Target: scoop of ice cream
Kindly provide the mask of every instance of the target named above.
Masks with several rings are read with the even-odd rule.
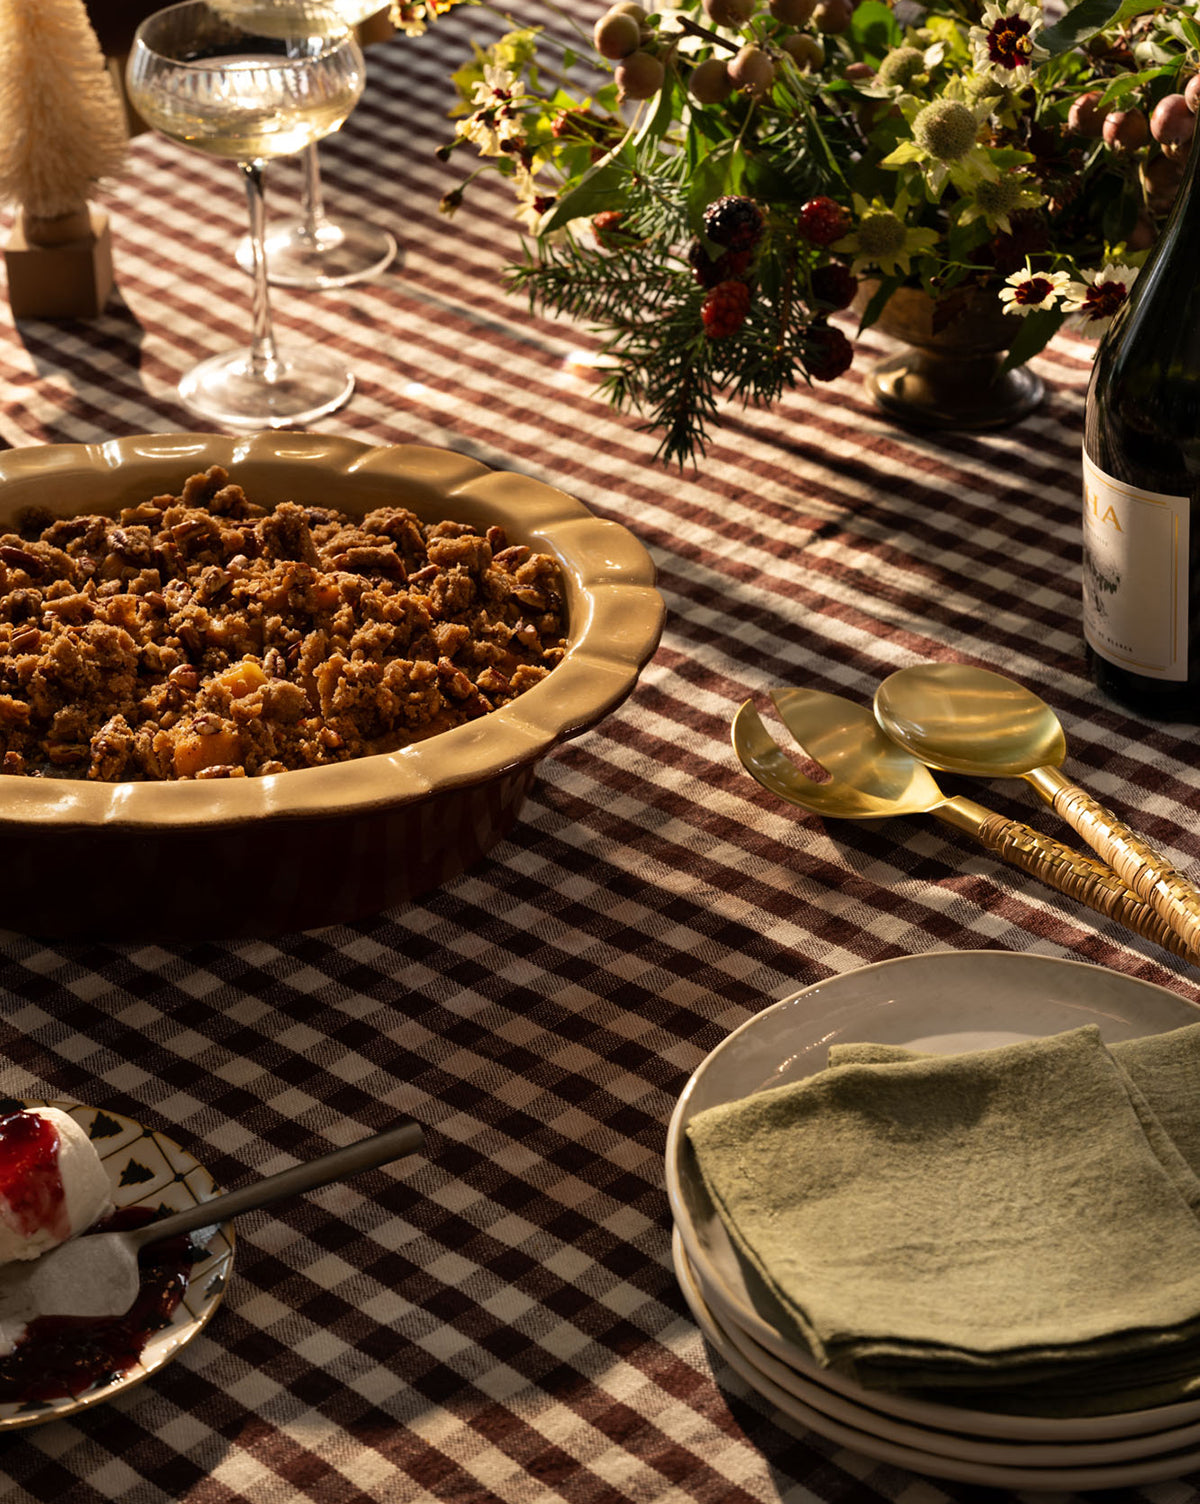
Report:
[[[111,1187],[104,1166],[82,1127],[66,1113],[56,1108],[30,1108],[0,1118],[0,1263],[34,1258],[83,1231],[111,1210]]]

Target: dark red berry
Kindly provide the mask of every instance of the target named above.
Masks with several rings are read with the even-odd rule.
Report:
[[[724,338],[736,332],[744,322],[749,309],[751,298],[750,290],[746,282],[730,280],[721,283],[710,292],[702,307],[702,318],[707,335],[711,338]]]
[[[858,281],[846,266],[838,262],[832,262],[815,269],[812,274],[811,285],[814,301],[831,310],[845,309],[853,302],[858,288]]]
[[[735,251],[752,249],[761,237],[763,229],[762,213],[752,199],[729,195],[714,201],[705,209],[703,217],[704,233],[710,241],[726,249]]]
[[[594,229],[600,234],[614,230],[621,225],[624,216],[621,211],[608,210],[599,212],[594,216],[592,221]]]
[[[635,238],[625,225],[625,215],[622,211],[608,210],[597,213],[592,219],[592,226],[599,244],[609,249],[616,249],[634,244]]]
[[[802,237],[816,245],[828,246],[849,232],[851,221],[848,211],[828,196],[819,196],[806,202],[800,209],[798,219],[798,230]]]
[[[688,259],[696,279],[703,287],[711,289],[722,282],[740,277],[747,269],[752,257],[752,250],[727,251],[714,261],[698,238],[693,238],[688,249]]]
[[[816,323],[810,326],[806,334],[803,362],[809,377],[819,381],[832,381],[846,372],[853,361],[853,348],[850,341],[841,330],[822,323]]]

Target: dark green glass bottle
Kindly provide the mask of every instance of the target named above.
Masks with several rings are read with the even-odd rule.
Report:
[[[1083,607],[1085,636],[1095,684],[1120,703],[1152,719],[1200,721],[1200,149],[1196,133],[1182,184],[1160,237],[1099,347],[1087,395],[1084,431]]]

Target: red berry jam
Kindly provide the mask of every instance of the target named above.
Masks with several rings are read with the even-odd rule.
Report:
[[[78,1396],[98,1382],[116,1379],[136,1364],[150,1336],[167,1325],[187,1289],[189,1273],[197,1255],[185,1236],[144,1246],[139,1252],[140,1292],[131,1309],[119,1318],[64,1317],[42,1316],[31,1322],[13,1352],[0,1359],[0,1403],[29,1403]],[[143,1207],[120,1209],[88,1232],[124,1230],[152,1220],[155,1212]]]
[[[10,1210],[7,1220],[14,1231],[28,1239],[44,1229],[61,1242],[71,1234],[62,1179],[59,1166],[59,1133],[53,1122],[31,1111],[19,1111],[0,1117],[0,1193]]]

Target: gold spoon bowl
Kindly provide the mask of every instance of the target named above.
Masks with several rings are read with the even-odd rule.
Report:
[[[1139,898],[1150,905],[1185,941],[1190,951],[1200,950],[1200,890],[1135,832],[1058,770],[1066,755],[1066,738],[1057,716],[1042,700],[1011,678],[961,663],[924,663],[892,673],[878,688],[874,700],[875,715],[883,731],[929,767],[981,777],[1015,776],[1022,778],[1089,844]]]
[[[1013,867],[1019,868],[1056,890],[1195,963],[1200,958],[1154,909],[1140,899],[1103,863],[963,797],[945,795],[925,764],[882,732],[869,707],[820,691],[794,688],[772,691],[772,699],[785,726],[826,778],[808,777],[775,739],[750,700],[741,706],[732,723],[732,744],[741,764],[761,786],[797,807],[826,818],[874,819],[927,813],[961,831]]]
[[[888,736],[927,765],[943,771],[982,776],[1023,776],[1033,768],[1058,767],[1066,758],[1066,740],[1060,721],[1048,705],[1016,682],[992,672],[957,663],[925,663],[894,673],[879,686],[875,698],[875,716]]]

